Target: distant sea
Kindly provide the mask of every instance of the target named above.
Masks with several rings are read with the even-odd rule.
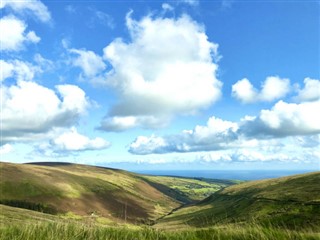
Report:
[[[134,171],[142,174],[153,175],[170,176],[193,177],[199,177],[215,179],[246,180],[256,180],[263,179],[274,178],[292,175],[297,174],[305,173],[315,171],[313,170],[292,170],[288,171],[282,170],[144,170],[146,171],[140,170],[142,171]]]

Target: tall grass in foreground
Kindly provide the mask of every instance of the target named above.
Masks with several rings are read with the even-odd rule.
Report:
[[[299,232],[268,227],[262,227],[258,225],[239,226],[235,225],[228,225],[206,229],[195,229],[176,231],[167,231],[154,229],[149,227],[145,227],[140,229],[132,229],[124,227],[116,228],[112,227],[90,226],[82,224],[68,223],[39,223],[41,224],[27,225],[8,225],[0,227],[0,240],[7,240],[70,240],[68,239],[77,240],[156,240],[200,240],[215,239],[219,240],[228,239],[240,240],[277,239],[285,240],[294,239],[320,239],[320,234],[310,231],[299,231]]]

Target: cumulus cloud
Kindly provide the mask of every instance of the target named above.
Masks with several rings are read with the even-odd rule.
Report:
[[[7,78],[11,77],[13,74],[14,69],[14,65],[3,60],[0,60],[0,69],[1,67],[0,76],[0,81],[2,81],[6,79]]]
[[[41,70],[39,67],[35,66],[28,62],[24,62],[19,60],[10,60],[8,61],[0,60],[1,71],[0,76],[0,81],[3,81],[8,78],[13,78],[18,81],[29,81],[33,79],[36,73],[40,72]]]
[[[240,80],[232,86],[232,96],[240,100],[245,103],[248,103],[256,101],[258,93],[257,92],[257,91],[250,82],[247,78],[243,78],[245,79]]]
[[[85,112],[89,104],[84,91],[78,87],[73,85],[57,85],[55,91],[40,85],[34,82],[22,81],[18,81],[17,85],[7,86],[1,85],[1,112],[0,121],[1,119],[2,144],[14,141],[26,141],[42,137],[54,127],[63,127],[70,126],[76,123],[81,115]]]
[[[147,116],[123,116],[125,117],[118,116],[120,117],[117,116],[113,117],[108,117],[102,120],[99,128],[98,129],[106,131],[117,132],[119,132],[127,130],[133,128],[137,126],[141,126],[143,128],[160,128],[166,126],[170,120],[171,119],[165,116],[161,117]]]
[[[232,122],[220,120],[219,118],[211,117],[208,121],[206,126],[197,126],[192,130],[186,130],[179,134],[160,137],[152,135],[151,137],[140,136],[136,138],[134,142],[131,143],[129,147],[129,152],[142,155],[154,153],[184,152],[189,152],[204,151],[225,149],[230,147],[230,143],[232,143],[237,140],[236,132],[238,128],[237,124]]]
[[[298,94],[296,98],[300,101],[312,101],[319,100],[320,98],[320,80],[308,78],[305,78],[304,81],[304,88],[300,89],[299,88]]]
[[[108,148],[111,144],[103,138],[98,137],[91,139],[88,137],[79,133],[75,127],[73,127],[66,129],[53,129],[48,135],[50,139],[47,143],[43,143],[35,146],[35,151],[40,154],[48,157],[55,156],[64,156],[69,154],[73,154],[81,151],[100,150]]]
[[[131,127],[141,126],[147,118],[170,118],[176,114],[192,114],[201,109],[208,107],[220,98],[222,83],[216,79],[216,73],[218,66],[216,62],[218,55],[217,51],[218,45],[209,41],[203,27],[186,15],[176,19],[147,16],[138,21],[131,18],[131,12],[126,17],[126,22],[131,38],[131,42],[125,42],[119,38],[110,43],[104,50],[104,59],[111,64],[113,69],[107,73],[106,85],[115,89],[121,99],[109,112],[100,127],[109,126],[104,129],[109,131],[112,124],[116,129],[120,129],[114,124],[121,118],[134,117],[136,122]],[[111,124],[106,124],[109,120]]]
[[[78,133],[75,127],[72,127],[69,132],[67,132],[63,133],[52,141],[51,144],[56,148],[63,151],[67,150],[68,151],[75,151],[92,150],[103,149],[107,148],[110,144],[110,143],[101,138],[97,137],[93,139],[91,139],[85,136]]]
[[[8,8],[12,10],[14,12],[18,14],[25,15],[32,15],[36,17],[43,22],[49,22],[51,19],[51,15],[47,8],[41,1],[37,0],[21,0],[17,1],[9,0],[2,0],[0,4],[0,9],[4,8]]]
[[[301,104],[289,103],[280,101],[274,105],[271,110],[262,110],[259,116],[251,119],[247,119],[242,122],[240,131],[247,136],[260,137],[266,136],[275,137],[280,137],[302,135],[308,135],[320,133],[320,115],[315,113],[315,109],[320,109],[320,101],[300,103]]]
[[[40,37],[39,37],[32,31],[26,32],[27,25],[22,21],[11,15],[4,17],[0,19],[0,30],[1,34],[0,43],[0,50],[3,51],[18,51],[22,49],[23,49],[25,43],[36,43],[40,41]]]
[[[96,151],[106,149],[110,147],[111,143],[100,137],[92,138],[79,133],[75,126],[68,128],[54,128],[46,134],[46,138],[45,138],[40,141],[35,142],[33,146],[34,150],[30,153],[34,156],[49,157],[57,158],[58,157],[66,157],[72,155],[77,155],[81,152],[88,151]]]
[[[259,101],[263,101],[270,102],[281,98],[285,96],[290,90],[290,83],[289,79],[281,78],[277,76],[271,76],[266,78],[266,80],[262,83],[260,92],[253,86],[247,78],[242,79],[235,83],[232,87],[232,96],[238,99],[244,103],[251,103]]]
[[[1,146],[0,147],[0,156],[5,155],[3,154],[7,154],[13,151],[13,146],[10,144],[5,144]]]
[[[80,79],[87,79],[93,83],[101,81],[103,81],[104,75],[103,77],[103,72],[106,68],[106,65],[103,60],[101,56],[98,55],[92,51],[76,49],[70,49],[70,52],[76,56],[72,59],[72,64],[77,67],[81,68],[83,73],[80,74]]]
[[[237,148],[253,148],[258,146],[263,141],[269,140],[268,144],[263,145],[270,146],[270,139],[277,138],[284,138],[292,136],[302,136],[315,135],[320,133],[320,114],[314,114],[315,109],[320,109],[320,101],[314,102],[309,102],[298,104],[279,101],[269,110],[262,110],[258,116],[254,117],[246,117],[238,123],[226,121],[213,117],[210,118],[205,126],[197,126],[192,130],[185,130],[178,134],[174,135],[169,135],[162,137],[152,135],[151,137],[140,136],[133,141],[129,146],[129,152],[142,155],[156,153],[185,152],[212,151]]]
[[[134,142],[131,143],[130,146],[129,152],[136,154],[142,155],[154,153],[164,153],[168,151],[167,149],[170,147],[170,143],[168,143],[167,139],[160,137],[158,137],[153,135],[149,137],[141,136],[137,137]],[[174,149],[171,150],[174,151]]]

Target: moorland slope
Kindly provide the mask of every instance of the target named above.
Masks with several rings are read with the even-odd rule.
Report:
[[[163,181],[151,177],[116,169],[98,167],[76,164],[58,163],[17,164],[7,163],[0,163],[0,203],[3,204],[48,213],[75,217],[77,216],[81,217],[94,216],[115,222],[148,223],[165,215],[187,202],[191,202],[193,197],[192,193],[186,195],[185,184],[194,184],[201,188],[206,192],[207,196],[214,192],[231,183],[227,181],[225,182],[209,183],[195,179],[186,181],[185,179],[174,178],[170,179],[175,185],[165,185]]]
[[[206,227],[223,224],[242,223],[252,222],[262,224],[271,224],[274,226],[283,226],[291,228],[317,227],[320,231],[320,172],[314,172],[305,174],[295,175],[287,177],[247,182],[227,187],[214,193],[209,197],[200,202],[193,205],[182,208],[163,218],[159,222],[156,226],[160,228],[195,227]]]

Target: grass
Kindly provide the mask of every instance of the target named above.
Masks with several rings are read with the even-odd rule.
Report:
[[[247,222],[254,221],[260,224],[267,224],[272,221],[273,226],[283,226],[294,229],[298,226],[302,229],[307,228],[314,228],[320,231],[320,184],[320,171],[314,173],[304,174],[281,178],[248,182],[231,186],[215,193],[208,198],[196,204],[182,208],[163,218],[157,223],[157,227],[162,228],[179,228],[188,226],[199,227],[206,227],[219,224],[228,224],[236,222]]]
[[[183,228],[176,227],[172,229],[160,229],[143,225],[121,224],[115,225],[111,222],[105,222],[98,218],[94,217],[87,218],[78,216],[57,216],[23,209],[0,205],[0,240],[54,240],[58,239],[65,240],[108,240],[201,240],[214,239],[221,240],[228,239],[243,240],[250,239],[254,240],[281,239],[285,240],[296,239],[319,239],[320,232],[311,228],[300,229],[298,225],[295,229],[289,229],[279,226],[273,226],[272,223],[263,225],[257,222],[253,222],[246,224],[242,223],[224,224],[217,224],[207,228],[197,228],[190,226]]]
[[[176,231],[168,231],[153,229],[149,227],[144,227],[133,229],[126,227],[120,227],[116,228],[112,227],[96,226],[92,226],[83,224],[67,223],[54,223],[43,223],[30,225],[25,225],[21,226],[13,225],[1,227],[0,235],[0,239],[5,240],[39,240],[43,239],[48,240],[54,240],[58,239],[65,240],[80,240],[84,239],[89,240],[106,240],[165,240],[199,240],[214,239],[221,240],[225,239],[244,240],[254,240],[281,239],[285,240],[296,239],[319,239],[320,235],[319,234],[311,231],[301,231],[299,232],[275,228],[265,227],[257,225],[238,226],[236,225],[226,225],[203,229],[196,229]]]
[[[247,182],[236,185],[229,181],[167,177],[145,176],[119,170],[69,164],[60,165],[56,164],[43,166],[10,164],[0,163],[1,178],[0,187],[0,202],[14,207],[0,205],[0,239],[38,239],[106,239],[151,240],[179,239],[183,240],[232,239],[320,239],[320,172],[267,180]],[[215,192],[203,201],[195,202],[211,192]],[[181,205],[181,201],[190,205],[171,211]],[[53,209],[57,211],[55,215],[43,213]],[[40,212],[28,210],[16,207],[29,208]],[[150,226],[157,219],[156,224]]]

